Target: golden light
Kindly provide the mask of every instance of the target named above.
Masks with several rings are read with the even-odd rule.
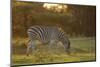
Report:
[[[44,3],[43,6],[45,9],[56,12],[67,12],[68,6],[67,5],[57,4]]]

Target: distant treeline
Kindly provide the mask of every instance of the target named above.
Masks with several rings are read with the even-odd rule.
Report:
[[[32,26],[37,25],[55,26],[59,26],[63,28],[66,32],[68,35],[69,36],[88,36],[86,37],[95,36],[96,34],[96,7],[94,6],[89,6],[73,5],[69,5],[68,3],[68,8],[67,10],[69,11],[65,12],[59,12],[59,13],[57,12],[49,11],[44,8],[43,7],[43,3],[39,3],[27,2],[19,2],[13,1],[12,4],[12,32],[14,37],[18,36],[21,37],[27,37],[27,29]]]

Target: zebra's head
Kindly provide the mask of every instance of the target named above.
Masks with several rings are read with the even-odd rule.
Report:
[[[64,34],[61,40],[64,46],[66,52],[69,53],[70,53],[70,41],[68,37],[67,38],[66,34]]]

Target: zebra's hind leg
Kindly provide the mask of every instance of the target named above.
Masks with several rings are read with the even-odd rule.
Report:
[[[35,47],[35,45],[34,41],[30,41],[28,44],[26,53],[27,55],[28,57],[31,51],[31,53],[32,53]]]
[[[29,56],[29,54],[31,46],[29,44],[27,47],[26,55]]]

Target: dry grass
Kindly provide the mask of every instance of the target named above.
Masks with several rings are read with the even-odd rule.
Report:
[[[52,63],[56,63],[67,62],[71,62],[90,61],[95,60],[95,41],[92,37],[92,40],[91,38],[89,39],[85,38],[87,39],[78,38],[80,39],[75,38],[77,39],[70,39],[71,43],[71,46],[70,53],[71,51],[70,55],[65,52],[63,47],[62,45],[58,45],[54,47],[53,45],[51,49],[48,49],[48,45],[38,45],[37,44],[36,49],[31,55],[27,56],[26,57],[26,53],[25,55],[26,48],[24,44],[25,40],[28,40],[26,39],[22,39],[18,38],[13,40],[13,44],[11,45],[13,45],[12,60],[13,65],[20,64],[20,65],[23,64],[39,64]]]

